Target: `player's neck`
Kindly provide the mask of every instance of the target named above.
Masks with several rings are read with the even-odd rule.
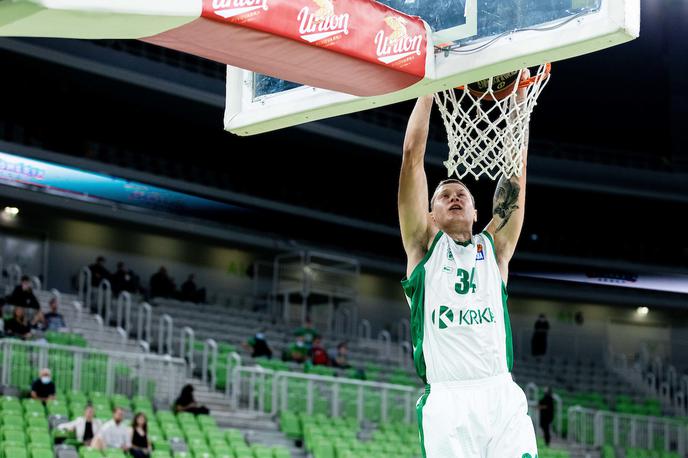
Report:
[[[448,229],[443,231],[453,240],[460,243],[465,243],[472,240],[472,231],[469,229]]]

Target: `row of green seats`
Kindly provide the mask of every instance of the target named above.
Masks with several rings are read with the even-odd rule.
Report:
[[[627,448],[625,451],[626,458],[680,458],[680,455],[676,452],[672,452],[653,450],[649,450],[637,448]]]

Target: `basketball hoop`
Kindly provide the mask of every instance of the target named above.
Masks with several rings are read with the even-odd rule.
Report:
[[[493,180],[501,176],[508,178],[522,175],[522,151],[527,141],[527,132],[531,114],[538,97],[548,81],[550,76],[551,64],[540,65],[534,75],[527,78],[521,78],[524,70],[494,77],[464,86],[437,93],[434,97],[441,113],[448,137],[449,157],[444,163],[450,177],[453,173],[462,178],[470,173],[477,179],[484,174]],[[520,100],[518,94],[520,88],[525,90],[525,96]]]

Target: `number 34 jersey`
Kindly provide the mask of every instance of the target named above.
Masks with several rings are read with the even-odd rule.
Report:
[[[410,277],[401,281],[411,309],[411,334],[415,367],[419,376],[427,383],[471,380],[489,377],[511,371],[513,359],[511,330],[507,308],[507,293],[498,268],[492,237],[487,231],[472,236],[470,241],[458,243],[440,230],[423,260],[415,268]]]

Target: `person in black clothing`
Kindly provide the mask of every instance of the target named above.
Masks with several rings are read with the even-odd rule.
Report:
[[[40,305],[33,292],[30,277],[26,275],[21,277],[20,284],[16,286],[10,295],[6,299],[7,304],[38,310],[40,309]]]
[[[43,322],[42,329],[50,331],[59,331],[59,330],[67,327],[63,315],[58,312],[58,301],[57,297],[52,297],[49,302],[50,312],[43,314]]]
[[[159,297],[168,298],[176,296],[176,287],[172,278],[168,275],[165,267],[161,266],[158,272],[152,275],[150,279],[150,293],[151,297]]]
[[[31,388],[31,398],[44,402],[55,399],[56,388],[54,383],[51,378],[51,372],[47,367],[40,370],[40,377],[33,381]]]
[[[536,357],[545,355],[547,351],[547,339],[549,328],[549,323],[544,314],[540,314],[534,326],[534,332],[532,337],[531,348],[532,356]]]
[[[198,288],[195,282],[195,274],[190,274],[187,280],[182,284],[180,292],[180,296],[181,300],[186,301],[197,303],[204,303],[206,300],[206,292],[205,288]]]
[[[152,450],[151,442],[147,434],[147,419],[144,413],[140,412],[134,416],[132,423],[131,442],[131,447],[128,452],[135,458],[146,458],[150,457]]]
[[[246,350],[251,352],[251,355],[253,358],[264,357],[271,359],[273,354],[268,344],[265,336],[264,331],[258,331],[253,337],[249,338],[247,342],[243,345]]]
[[[31,323],[28,320],[25,314],[23,306],[15,306],[12,317],[4,322],[4,329],[7,336],[18,338],[24,340],[30,340],[33,336],[31,331],[33,326],[35,326],[43,318],[40,312],[35,315]]]
[[[132,270],[128,269],[124,263],[120,261],[117,265],[117,269],[111,278],[112,290],[114,295],[118,296],[122,291],[126,291],[130,293],[135,293],[139,291],[138,282],[138,277]]]
[[[175,412],[189,412],[195,415],[203,414],[208,415],[210,411],[207,407],[198,404],[195,400],[193,393],[194,389],[192,385],[188,384],[183,387],[179,397],[175,400]]]
[[[540,413],[540,427],[542,428],[546,445],[549,446],[551,439],[550,427],[554,417],[554,401],[552,395],[552,391],[549,387],[545,389],[545,394],[539,402],[538,406]]]
[[[103,256],[99,256],[94,264],[88,265],[91,272],[91,283],[93,287],[98,287],[102,280],[107,279],[109,280],[111,275],[109,271],[105,266],[106,260]]]

